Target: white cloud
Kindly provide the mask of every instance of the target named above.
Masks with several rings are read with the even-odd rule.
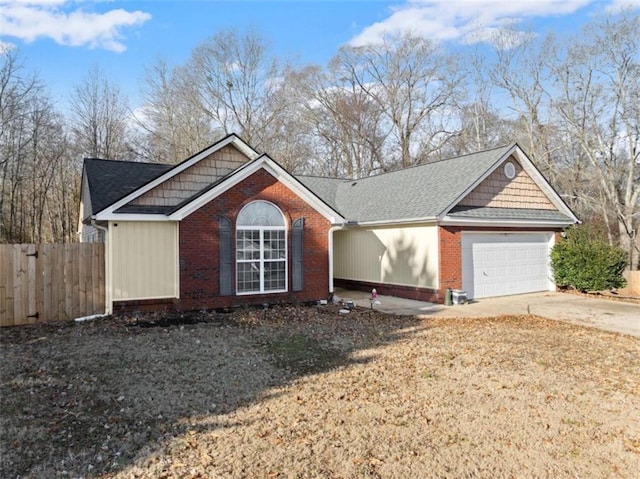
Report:
[[[126,50],[121,31],[125,28],[143,24],[152,17],[149,13],[138,11],[129,12],[123,9],[114,9],[101,13],[86,11],[73,1],[67,0],[0,0],[0,31],[3,37],[10,37],[29,42],[42,38],[50,38],[60,45],[73,46],[88,46],[92,48],[102,48],[120,53]]]
[[[350,41],[351,46],[381,43],[386,36],[409,32],[435,40],[457,40],[466,43],[491,42],[496,39],[496,33],[501,27],[509,26],[512,31],[514,26],[526,18],[569,15],[590,4],[595,0],[408,0],[407,3],[392,8],[390,16],[384,20],[367,27]],[[528,33],[522,32],[521,42],[527,37]],[[612,0],[619,2],[640,1],[640,0]]]

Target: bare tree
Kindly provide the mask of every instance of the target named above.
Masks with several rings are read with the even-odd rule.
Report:
[[[48,218],[49,212],[59,209],[62,202],[54,200],[58,173],[68,157],[67,145],[62,118],[54,109],[51,101],[43,86],[35,76],[25,72],[15,52],[5,52],[0,57],[0,110],[1,114],[0,143],[1,188],[0,195],[0,242],[31,242],[60,241],[64,239],[56,235]],[[68,204],[69,198],[65,198],[64,203]]]
[[[603,220],[611,226],[610,231],[614,231],[620,246],[629,252],[629,261],[632,269],[637,269],[640,250],[638,230],[640,225],[640,42],[638,35],[640,28],[640,16],[629,11],[615,19],[611,18],[589,25],[581,36],[573,39],[555,67],[556,83],[560,96],[555,104],[564,121],[567,137],[579,145],[582,154],[587,161],[599,191],[595,199],[600,199]]]
[[[303,124],[313,134],[317,160],[313,166],[315,172],[328,175],[355,178],[367,176],[375,172],[384,170],[384,143],[389,131],[383,127],[384,120],[381,108],[360,86],[355,79],[347,76],[340,63],[332,62],[326,71],[316,66],[307,68],[299,72],[296,79],[290,81],[296,85],[297,103],[303,106]]]
[[[335,60],[349,75],[381,108],[392,126],[392,134],[399,152],[398,161],[403,167],[427,160],[433,152],[439,150],[454,134],[455,126],[451,121],[451,112],[456,106],[462,76],[452,58],[443,54],[437,44],[412,34],[386,38],[382,44],[359,47],[343,47]]]
[[[447,157],[480,151],[513,142],[517,131],[517,124],[505,116],[495,104],[494,85],[488,80],[490,68],[487,58],[480,51],[476,50],[464,58],[464,65],[463,69],[467,85],[464,98],[456,112],[458,116],[459,126],[459,131],[443,149],[440,156]]]
[[[249,31],[242,34],[234,30],[226,30],[217,34],[194,49],[188,67],[193,76],[192,82],[198,89],[201,104],[212,123],[212,128],[219,128],[225,133],[236,132],[257,149],[262,149],[268,141],[270,126],[286,108],[286,98],[277,94],[282,84],[284,70],[276,59],[268,56],[268,44],[256,31]]]
[[[556,172],[554,168],[554,146],[551,141],[553,120],[551,117],[549,84],[551,75],[547,60],[553,54],[555,47],[554,39],[550,37],[541,42],[533,35],[524,38],[520,33],[504,28],[495,39],[497,61],[490,70],[488,75],[494,84],[508,94],[511,101],[510,108],[516,113],[513,117],[519,128],[519,138],[536,163],[555,185],[556,179]]]
[[[75,86],[71,101],[71,116],[70,121],[75,145],[80,155],[108,159],[129,159],[131,148],[128,143],[130,136],[130,128],[128,123],[130,115],[127,101],[121,92],[118,86],[109,81],[100,68],[96,66],[91,69],[83,82]]]
[[[34,75],[26,74],[15,51],[5,51],[0,56],[0,126],[0,240],[6,242],[23,241],[26,237],[26,217],[23,213],[25,196],[24,191],[28,151],[32,143],[32,130],[30,126],[30,108],[42,90],[42,86]]]
[[[143,94],[145,103],[141,113],[137,119],[138,124],[146,133],[146,147],[140,155],[151,161],[171,164],[181,161],[209,145],[214,135],[209,119],[200,100],[197,86],[193,83],[186,67],[170,68],[165,61],[159,60],[145,71]]]

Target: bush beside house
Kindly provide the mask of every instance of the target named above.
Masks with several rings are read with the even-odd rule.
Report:
[[[573,288],[580,291],[596,291],[624,287],[626,283],[623,273],[628,264],[626,252],[620,248],[610,245],[590,227],[580,226],[566,229],[564,238],[553,247],[551,253],[551,263],[556,284],[561,288]]]

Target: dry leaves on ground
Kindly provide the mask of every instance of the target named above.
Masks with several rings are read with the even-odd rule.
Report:
[[[58,324],[6,329],[0,332],[1,355],[0,416],[0,475],[4,477],[117,477],[121,478],[202,477],[328,478],[521,477],[634,477],[640,467],[640,340],[528,316],[487,319],[418,319],[357,310],[343,317],[331,305],[324,307],[281,307],[265,311],[249,309],[232,313],[113,318],[82,324]]]

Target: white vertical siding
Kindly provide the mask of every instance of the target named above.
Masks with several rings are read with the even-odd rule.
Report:
[[[178,266],[178,222],[156,222],[112,221],[109,228],[110,234],[109,243],[112,286],[112,300],[149,299],[179,297]]]
[[[393,227],[358,228],[336,231],[334,241],[334,278],[420,287],[438,289],[438,237],[436,224]]]

